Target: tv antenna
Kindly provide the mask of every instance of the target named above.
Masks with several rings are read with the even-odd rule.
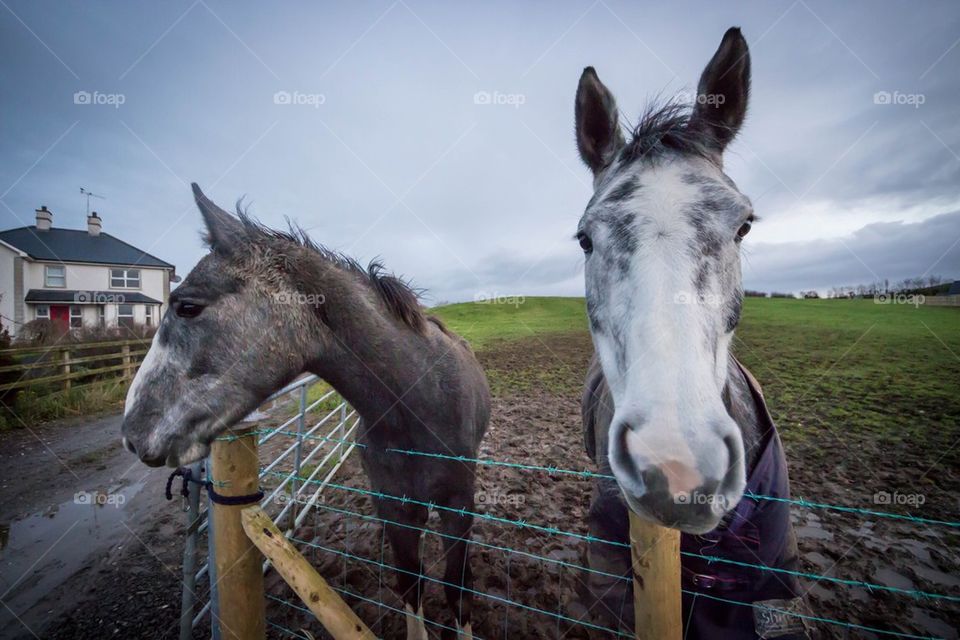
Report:
[[[105,197],[91,192],[80,186],[80,193],[86,196],[86,213],[89,218],[90,212],[90,199],[91,197],[105,200]]]

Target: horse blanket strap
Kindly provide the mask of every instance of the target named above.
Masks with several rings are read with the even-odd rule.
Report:
[[[714,556],[744,563],[797,571],[799,567],[788,502],[751,498],[746,494],[718,528],[703,535],[681,534],[681,550],[696,556],[685,555],[682,562],[682,584],[689,594],[684,597],[685,603],[692,611],[691,627],[696,630],[692,638],[790,638],[805,637],[802,623],[795,616],[773,615],[778,610],[790,610],[802,606],[800,585],[796,577],[782,572],[773,572],[751,567],[711,561],[697,556]],[[751,391],[761,422],[760,454],[747,479],[746,493],[782,498],[790,498],[786,460],[780,439],[763,397],[759,384],[741,364],[736,362]],[[774,602],[779,606],[763,608],[732,606],[705,598],[697,599],[697,594],[713,595],[745,603]]]
[[[175,477],[183,477],[181,492],[182,497],[189,497],[189,483],[194,482],[206,488],[210,502],[227,506],[240,506],[258,503],[264,498],[264,492],[260,490],[253,494],[234,496],[227,496],[216,492],[213,482],[199,479],[192,477],[191,468],[179,467],[169,475],[166,485],[165,494],[166,500],[172,500],[172,485]]]

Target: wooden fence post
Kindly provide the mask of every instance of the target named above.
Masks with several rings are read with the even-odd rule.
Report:
[[[335,640],[376,640],[375,636],[363,622],[328,584],[317,571],[283,534],[266,514],[257,505],[243,509],[242,518],[247,535],[268,557],[277,571],[311,611]]]
[[[122,376],[124,380],[128,380],[131,376],[130,375],[130,366],[131,362],[130,351],[130,347],[129,342],[125,342],[122,347],[122,351],[123,359],[122,364],[124,365],[122,371]]]
[[[230,505],[212,503],[210,507],[212,512],[218,599],[219,619],[213,622],[220,624],[221,638],[228,640],[263,640],[265,636],[265,604],[262,565],[264,558],[244,531],[241,516],[242,509],[250,504]],[[213,441],[210,454],[213,488],[221,496],[249,496],[257,493],[259,485],[259,462],[257,452],[257,435],[248,431],[227,432],[230,437]]]
[[[70,353],[69,349],[65,348],[61,350],[62,370],[63,375],[69,375],[71,372],[70,357]],[[64,387],[68,392],[71,388],[71,379],[64,380]]]
[[[680,581],[680,532],[645,521],[630,510],[630,532],[634,581],[635,631],[637,640],[679,640],[683,637],[681,588]]]

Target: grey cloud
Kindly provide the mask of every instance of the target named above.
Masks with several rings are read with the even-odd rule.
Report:
[[[870,224],[844,238],[809,242],[745,245],[744,280],[746,288],[768,291],[796,291],[810,289],[826,290],[833,286],[864,284],[888,279],[892,282],[923,275],[938,275],[949,276],[960,273],[960,210],[913,223],[895,222]]]
[[[314,5],[287,12],[256,3],[126,2],[50,6],[23,0],[8,0],[9,10],[0,11],[0,112],[6,153],[0,159],[0,229],[32,222],[34,208],[44,203],[54,211],[56,226],[83,227],[82,185],[109,198],[98,204],[106,230],[189,271],[203,252],[187,182],[196,180],[222,205],[248,193],[255,214],[272,226],[283,226],[288,215],[309,229],[317,240],[365,260],[377,256],[441,300],[470,299],[477,291],[581,294],[580,254],[569,238],[590,195],[589,174],[577,157],[572,131],[573,96],[581,69],[592,64],[615,93],[624,116],[634,119],[650,96],[691,89],[726,28],[739,23],[752,47],[754,90],[749,119],[728,160],[728,171],[765,217],[804,227],[797,206],[814,200],[843,213],[874,197],[889,202],[878,222],[920,204],[956,199],[960,177],[960,124],[955,117],[960,47],[953,48],[960,11],[955,2],[831,2],[674,5],[613,0],[590,7],[570,0],[543,6],[527,3]],[[870,274],[836,239],[801,245],[755,246],[751,260],[763,270],[748,277],[758,287],[806,288],[860,281]],[[874,239],[854,235],[853,247],[873,271],[913,270],[921,254],[919,237],[872,252]],[[78,90],[124,93],[121,108],[75,105],[71,97]],[[876,91],[922,93],[926,102],[919,108],[873,103]],[[323,105],[275,104],[277,91],[324,94]],[[474,104],[477,91],[523,95],[520,106]],[[902,226],[887,230],[907,235],[931,229],[912,209]],[[952,253],[934,271],[960,276]]]

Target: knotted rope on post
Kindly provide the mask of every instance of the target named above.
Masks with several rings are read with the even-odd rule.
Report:
[[[189,483],[193,482],[206,489],[210,502],[227,506],[244,506],[259,503],[264,497],[264,491],[260,489],[255,493],[236,496],[228,496],[217,492],[212,481],[199,479],[193,477],[191,469],[184,467],[177,467],[170,475],[166,483],[165,496],[168,501],[173,499],[172,486],[176,477],[183,477],[181,494],[184,498],[189,497]]]

